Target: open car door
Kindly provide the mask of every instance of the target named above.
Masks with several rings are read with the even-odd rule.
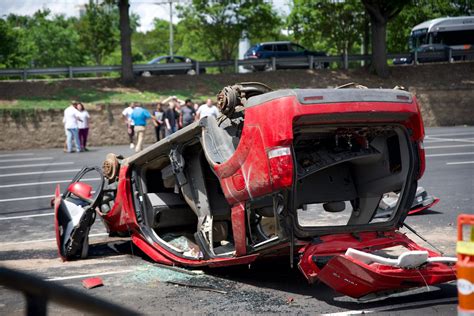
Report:
[[[98,167],[86,168],[82,169],[75,177],[68,186],[65,192],[61,196],[59,185],[56,188],[54,201],[56,238],[59,256],[65,261],[77,258],[86,258],[89,246],[88,239],[90,228],[94,222],[96,214],[95,210],[97,206],[101,201],[104,183],[101,169]],[[94,175],[97,177],[91,178],[86,178],[86,175]]]

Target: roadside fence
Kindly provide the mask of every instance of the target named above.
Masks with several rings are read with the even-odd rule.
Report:
[[[335,56],[309,56],[292,58],[248,59],[241,59],[221,61],[210,61],[187,63],[147,64],[137,64],[133,65],[133,72],[138,75],[148,72],[166,72],[175,71],[185,73],[191,73],[199,75],[203,69],[210,68],[233,68],[236,73],[240,72],[240,67],[253,71],[264,70],[274,71],[280,69],[296,68],[305,69],[314,69],[327,68],[332,63],[336,63],[340,68],[349,69],[349,63],[358,62],[363,63],[370,62],[372,55],[337,55]],[[94,66],[38,68],[8,69],[0,69],[0,77],[11,77],[26,81],[30,78],[35,76],[50,75],[57,75],[64,76],[71,79],[81,77],[81,75],[94,74],[101,74],[117,72],[121,73],[121,65],[115,66]],[[447,51],[405,53],[395,54],[388,54],[387,58],[395,64],[415,64],[427,62],[446,61],[453,62],[461,60],[474,60],[474,50],[469,50],[461,51],[448,49]]]

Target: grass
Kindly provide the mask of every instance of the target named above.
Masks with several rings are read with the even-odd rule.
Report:
[[[109,104],[114,103],[139,102],[148,103],[157,102],[166,98],[171,95],[176,96],[180,99],[192,98],[196,102],[204,100],[211,96],[203,95],[196,95],[191,91],[179,90],[161,91],[156,93],[147,91],[140,91],[131,89],[122,91],[114,90],[107,91],[94,89],[73,88],[69,87],[62,90],[58,93],[52,96],[44,97],[30,97],[26,96],[12,101],[0,100],[0,109],[10,110],[47,109],[63,109],[73,100],[77,100],[83,102],[86,107],[96,104]]]

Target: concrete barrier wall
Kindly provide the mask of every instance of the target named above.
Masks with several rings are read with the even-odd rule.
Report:
[[[5,150],[18,149],[41,148],[63,147],[65,139],[64,127],[62,122],[63,110],[38,110],[29,112],[20,113],[16,116],[5,116],[1,117],[0,149]],[[443,90],[414,89],[412,92],[416,95],[419,101],[424,121],[426,126],[474,125],[474,90],[461,90],[457,89]],[[121,104],[114,104],[110,105],[97,105],[93,108],[88,109],[91,119],[91,125],[89,135],[89,146],[101,146],[123,144],[128,144],[128,137],[121,113],[125,106]],[[145,142],[149,144],[155,141],[154,126],[150,123],[147,127]]]

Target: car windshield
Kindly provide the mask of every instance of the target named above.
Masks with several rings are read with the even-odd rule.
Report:
[[[291,44],[291,46],[290,46],[292,51],[295,52],[304,52],[306,49],[303,47],[299,45],[295,44]]]
[[[249,55],[250,54],[251,54],[255,51],[257,50],[257,45],[253,45],[255,46],[250,47],[245,54]]]
[[[165,58],[162,56],[160,57],[155,58],[147,63],[148,64],[150,64],[161,63],[159,62]]]
[[[412,31],[409,42],[409,46],[410,50],[414,50],[420,46],[428,43],[427,29],[422,29],[418,30]]]

